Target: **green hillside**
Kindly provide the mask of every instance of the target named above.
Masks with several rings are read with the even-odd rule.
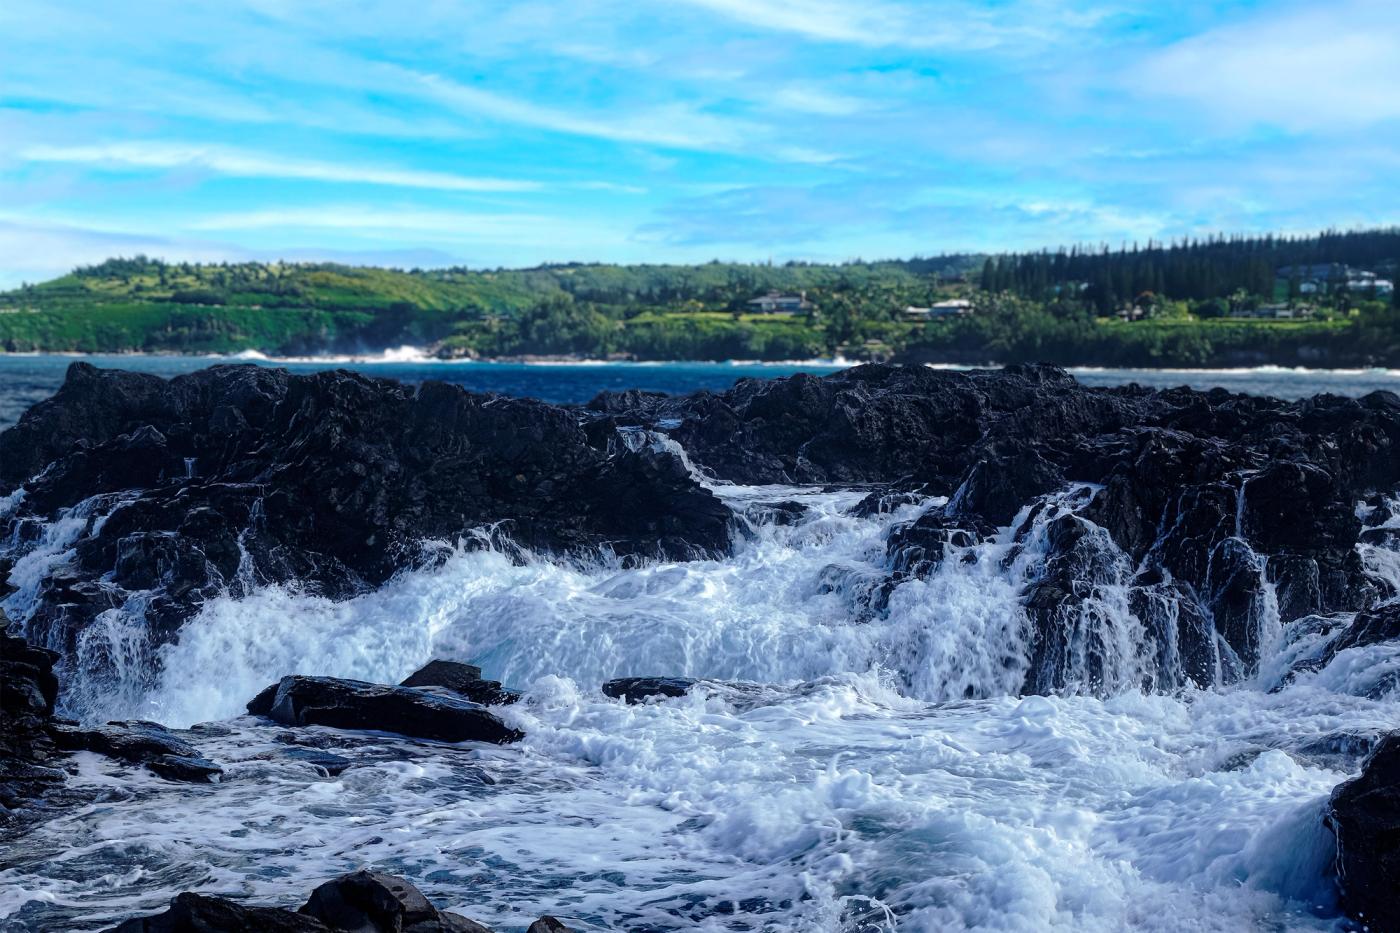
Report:
[[[1315,366],[1400,366],[1400,325],[1391,284],[1400,256],[1400,232],[1388,230],[1293,239],[1216,239],[1131,250],[1075,250],[989,257],[965,255],[882,263],[643,265],[570,264],[511,270],[400,270],[305,263],[171,264],[143,257],[114,259],[47,282],[0,294],[0,349],[6,351],[225,353],[254,350],[273,355],[373,352],[404,345],[422,346],[444,357],[560,356],[649,359],[795,359],[835,355],[965,363],[1043,361],[1069,365],[1166,366],[1300,365]],[[809,304],[789,315],[752,313],[751,299],[772,292],[805,297]],[[971,312],[918,318],[905,312],[951,299],[970,301]]]

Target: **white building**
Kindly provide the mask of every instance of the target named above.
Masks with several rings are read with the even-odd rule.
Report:
[[[973,309],[972,301],[965,299],[950,299],[938,302],[928,307],[921,307],[909,306],[903,309],[903,314],[906,320],[925,321],[965,315],[971,313]]]
[[[789,315],[805,312],[812,310],[815,306],[807,300],[805,291],[798,295],[785,295],[773,290],[765,295],[749,300],[747,304],[751,312],[756,313],[783,315]]]

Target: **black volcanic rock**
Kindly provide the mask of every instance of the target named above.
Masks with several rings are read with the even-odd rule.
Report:
[[[252,930],[261,933],[326,933],[332,929],[313,918],[286,909],[248,906],[222,898],[183,892],[173,899],[169,908],[161,914],[130,919],[107,931],[107,933],[247,933]]]
[[[64,754],[54,740],[54,707],[59,685],[53,669],[59,657],[56,653],[29,644],[25,639],[8,633],[9,619],[0,610],[0,825],[11,822],[17,815],[16,811],[29,811],[40,805],[44,795],[61,787],[66,774],[56,766]]]
[[[434,557],[424,542],[452,541],[489,526],[521,546],[552,552],[608,551],[625,556],[683,558],[721,553],[729,548],[731,512],[696,482],[674,454],[649,448],[600,450],[587,443],[582,413],[530,400],[485,396],[433,381],[415,387],[341,371],[301,375],[255,366],[218,366],[168,380],[74,363],[57,395],[35,406],[0,438],[0,496],[24,485],[24,499],[9,525],[48,520],[80,503],[94,519],[75,544],[76,558],[63,574],[45,582],[29,629],[41,642],[69,652],[89,620],[137,591],[156,591],[146,614],[157,644],[169,638],[204,599],[259,583],[293,582],[336,599],[379,585],[400,569]]]
[[[1158,658],[1168,683],[1232,681],[1248,674],[1258,662],[1262,615],[1276,607],[1284,623],[1309,615],[1367,610],[1381,598],[1354,545],[1364,533],[1354,506],[1400,487],[1400,407],[1389,393],[1354,399],[1325,395],[1297,402],[1186,389],[1088,388],[1051,366],[1015,366],[995,371],[950,372],[870,364],[827,376],[741,381],[728,391],[664,400],[649,396],[606,395],[590,405],[605,421],[665,432],[678,441],[696,465],[721,479],[742,483],[882,484],[856,511],[866,515],[898,504],[906,493],[949,496],[949,504],[893,526],[887,535],[888,581],[870,589],[870,611],[883,611],[890,589],[906,579],[937,572],[950,545],[966,547],[1003,527],[1017,549],[1046,547],[1045,569],[1027,583],[1024,599],[1034,654],[1027,690],[1094,689],[1108,649],[1080,630],[1108,588],[1128,588],[1129,604],[1147,612],[1143,627],[1178,656]],[[1080,545],[1057,533],[1042,541],[1038,523],[1011,529],[1014,517],[1041,497],[1060,495],[1078,483],[1090,490],[1073,510],[1108,534],[1094,568]],[[1077,684],[1064,682],[1073,655]],[[1127,568],[1108,552],[1120,550]]]
[[[526,933],[570,933],[572,929],[556,918],[547,915],[538,919],[527,928]]]
[[[161,914],[127,920],[107,933],[317,933],[491,933],[490,929],[455,913],[439,910],[413,885],[401,877],[370,871],[358,871],[327,882],[316,888],[305,905],[295,911],[283,908],[250,906],[219,897],[184,892],[173,899],[171,907]]]
[[[434,907],[418,889],[402,878],[377,872],[359,871],[325,883],[314,890],[299,913],[316,918],[332,930],[385,931],[412,933],[491,933],[486,927],[458,915],[441,911]]]
[[[1338,850],[1336,866],[1343,907],[1351,917],[1375,931],[1400,931],[1400,901],[1395,897],[1400,873],[1400,733],[1390,733],[1381,740],[1365,764],[1360,776],[1339,786],[1333,793],[1328,805],[1326,819],[1336,836]]]
[[[399,685],[406,687],[441,687],[452,691],[474,702],[486,705],[500,705],[516,702],[521,696],[517,693],[504,689],[499,682],[482,679],[480,667],[455,661],[435,659],[413,673]]]
[[[352,596],[443,553],[437,545],[492,525],[519,545],[547,552],[611,551],[627,557],[711,555],[729,546],[733,515],[664,445],[636,442],[650,430],[677,440],[695,465],[722,481],[875,487],[856,513],[877,514],[917,496],[947,496],[949,503],[889,529],[886,579],[839,584],[862,592],[857,621],[882,611],[893,586],[941,570],[943,555],[996,536],[1016,549],[1048,547],[1046,572],[1024,582],[1029,631],[1038,642],[1033,689],[1059,689],[1068,668],[1054,659],[1074,653],[1083,685],[1096,682],[1101,650],[1072,631],[1110,587],[1127,588],[1128,605],[1151,608],[1143,629],[1171,641],[1180,657],[1159,659],[1173,672],[1159,684],[1239,679],[1258,664],[1262,613],[1276,603],[1281,620],[1371,609],[1382,597],[1354,545],[1366,534],[1354,504],[1375,503],[1400,487],[1400,400],[1388,393],[1287,402],[1212,390],[1085,387],[1053,366],[1015,366],[996,371],[952,372],[869,364],[828,376],[739,381],[731,390],[672,397],[638,392],[600,395],[586,409],[480,396],[434,382],[415,388],[338,371],[300,377],[257,367],[218,367],[166,381],[75,364],[63,389],[0,437],[0,495],[23,483],[25,494],[7,529],[22,551],[36,540],[28,529],[66,509],[89,520],[70,563],[45,582],[27,629],[35,640],[70,653],[89,620],[140,593],[155,649],[208,597],[286,581],[333,598]],[[1016,515],[1071,488],[1084,489],[1075,515],[1102,530],[1132,571],[1101,565],[1092,579],[1073,578],[1085,555],[1034,522],[1013,528]],[[800,519],[798,508],[750,513],[749,523]],[[1057,591],[1075,606],[1050,607]]]
[[[699,681],[690,678],[670,677],[630,677],[611,680],[603,685],[602,692],[611,698],[622,699],[629,704],[639,704],[652,697],[674,698],[686,695]]]
[[[222,767],[201,756],[193,746],[162,725],[153,722],[134,720],[109,722],[105,727],[86,729],[62,727],[55,730],[55,738],[60,746],[70,751],[85,750],[133,763],[143,764],[156,774],[170,780],[199,782],[212,780],[222,774]]]
[[[336,678],[290,675],[263,691],[248,704],[248,712],[291,726],[321,725],[344,729],[363,729],[393,732],[408,736],[446,741],[480,741],[501,744],[517,741],[523,734],[509,727],[480,704],[442,688],[397,687]]]

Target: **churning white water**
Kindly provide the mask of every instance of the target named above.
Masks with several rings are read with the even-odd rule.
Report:
[[[1095,494],[1085,486],[1055,496],[1019,537],[1010,531],[950,554],[928,577],[896,585],[883,612],[870,611],[869,595],[886,576],[885,531],[942,502],[934,499],[868,518],[849,513],[860,492],[717,486],[748,531],[727,559],[650,565],[568,564],[491,549],[448,547],[436,567],[403,574],[376,592],[338,603],[277,586],[211,602],[147,668],[125,667],[71,700],[70,713],[93,719],[138,715],[178,726],[231,719],[189,735],[204,753],[226,765],[225,781],[205,788],[171,784],[82,753],[80,784],[104,787],[111,798],[49,822],[0,856],[0,920],[20,929],[93,928],[160,906],[186,888],[292,905],[325,877],[366,865],[406,874],[436,901],[507,931],[550,911],[583,930],[847,931],[1036,930],[1329,930],[1337,925],[1328,868],[1334,845],[1321,819],[1328,792],[1356,766],[1348,748],[1396,722],[1399,650],[1388,645],[1343,651],[1325,668],[1291,677],[1289,662],[1329,636],[1281,629],[1269,599],[1260,600],[1260,632],[1272,647],[1252,677],[1204,692],[1176,683],[1127,606],[1128,564],[1102,533],[1091,594],[1073,621],[1064,695],[1016,697],[1032,660],[1021,590],[1043,570],[1045,525]],[[434,656],[469,660],[527,696],[500,713],[527,733],[520,747],[479,748],[318,729],[303,731],[359,764],[333,779],[279,755],[278,728],[236,718],[251,695],[286,673],[330,674],[394,683]],[[616,676],[657,674],[717,679],[685,697],[631,707],[600,695],[599,684]],[[130,640],[138,624],[116,609],[93,639]],[[31,569],[62,563],[67,533],[57,529]],[[775,522],[772,504],[798,501],[808,510],[791,525]],[[1381,579],[1395,566],[1371,544],[1366,564]],[[1078,652],[1091,641],[1101,658],[1091,683]],[[23,617],[24,587],[5,606]]]

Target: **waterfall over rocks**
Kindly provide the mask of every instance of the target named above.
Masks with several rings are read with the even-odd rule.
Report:
[[[438,383],[411,388],[342,372],[308,376],[226,365],[168,381],[75,365],[64,388],[0,438],[0,603],[20,635],[57,653],[60,712],[94,727],[110,719],[217,725],[180,734],[225,774],[212,791],[259,814],[279,853],[315,849],[285,814],[377,812],[357,851],[400,867],[437,899],[462,883],[465,862],[489,891],[533,872],[541,891],[576,891],[571,928],[724,929],[1170,929],[1163,918],[1208,929],[1326,929],[1344,900],[1332,827],[1366,825],[1358,791],[1327,800],[1400,719],[1400,398],[1388,393],[1286,402],[1214,391],[1087,388],[1049,366],[963,373],[867,365],[822,378],[743,380],[728,392],[603,394],[582,409],[470,394]],[[271,723],[238,717],[268,684],[325,686],[356,700],[457,689],[442,705],[488,703],[514,746],[449,747],[425,730],[376,735],[373,755],[337,731],[371,720],[280,715],[292,738],[269,746]],[[202,830],[137,828],[173,790],[140,791],[124,824],[164,865],[243,825],[222,807],[200,816]],[[283,865],[275,875],[221,854],[266,902],[286,901],[308,871]],[[344,778],[344,807],[308,800],[306,781]],[[579,820],[546,851],[555,807]],[[322,852],[320,877],[359,866]],[[486,922],[512,916],[503,902],[480,905]]]

